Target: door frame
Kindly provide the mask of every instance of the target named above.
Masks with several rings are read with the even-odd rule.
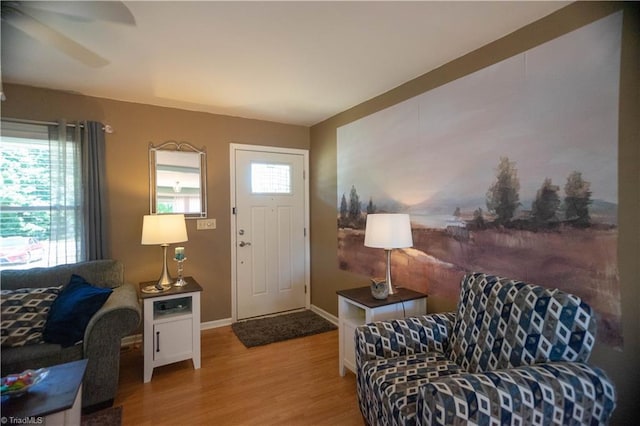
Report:
[[[230,213],[231,221],[230,225],[231,243],[230,247],[231,253],[231,280],[232,312],[232,322],[237,322],[237,295],[236,250],[237,240],[236,219],[234,211],[236,204],[236,173],[235,160],[237,151],[251,151],[267,153],[273,153],[303,155],[304,219],[304,251],[305,308],[310,310],[311,292],[310,269],[310,230],[309,175],[309,150],[303,149],[275,147],[271,146],[253,145],[234,143],[230,143]]]

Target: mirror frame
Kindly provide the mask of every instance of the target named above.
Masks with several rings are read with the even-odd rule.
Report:
[[[149,143],[149,182],[150,204],[150,214],[166,214],[157,212],[157,171],[156,167],[157,161],[157,151],[192,152],[200,155],[200,191],[201,207],[200,212],[194,213],[174,212],[171,214],[180,213],[184,213],[185,219],[198,219],[207,217],[207,192],[206,153],[206,148],[199,149],[187,142],[179,142],[171,140],[156,146],[152,143]]]

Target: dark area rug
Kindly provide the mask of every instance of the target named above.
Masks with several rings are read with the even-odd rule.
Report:
[[[304,311],[238,322],[232,324],[232,328],[237,337],[247,348],[264,345],[285,340],[302,337],[329,331],[337,329],[337,327],[328,321],[308,309]]]
[[[122,406],[118,406],[116,407],[111,407],[86,415],[82,415],[81,420],[81,426],[121,426],[122,422]]]

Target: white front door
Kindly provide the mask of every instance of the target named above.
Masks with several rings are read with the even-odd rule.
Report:
[[[232,159],[235,171],[234,216],[235,222],[232,226],[235,276],[236,320],[308,307],[308,299],[306,295],[308,246],[306,232],[306,186],[305,179],[306,151],[280,149],[265,147],[250,149],[242,149],[243,145],[232,145]]]

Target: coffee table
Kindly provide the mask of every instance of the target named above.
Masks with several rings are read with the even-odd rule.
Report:
[[[49,373],[41,382],[35,385],[23,396],[9,398],[3,397],[1,406],[2,414],[2,424],[21,424],[32,422],[40,424],[63,425],[80,425],[81,417],[82,393],[81,387],[88,360],[85,359],[48,367]]]

